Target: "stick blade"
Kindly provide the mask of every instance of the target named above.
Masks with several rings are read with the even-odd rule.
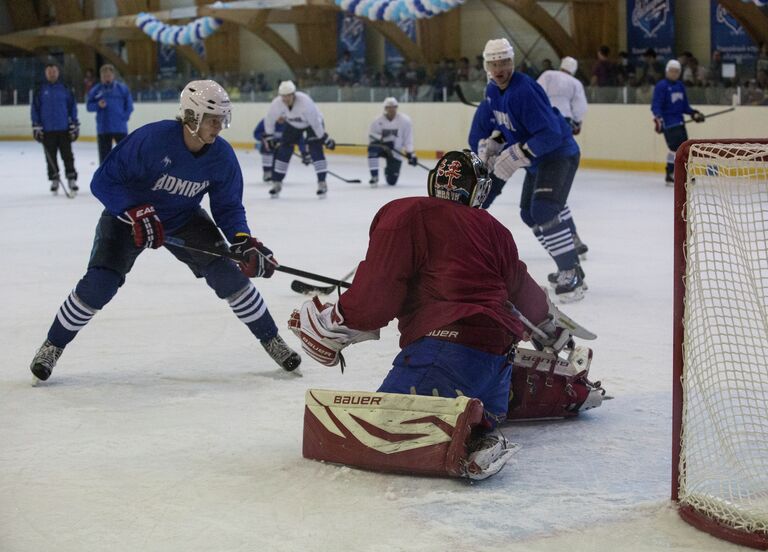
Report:
[[[307,295],[313,295],[320,294],[327,295],[331,294],[336,290],[336,286],[320,286],[311,284],[297,280],[293,280],[291,284],[291,289],[296,292]]]

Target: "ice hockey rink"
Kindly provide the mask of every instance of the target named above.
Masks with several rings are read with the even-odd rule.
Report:
[[[382,340],[347,348],[345,374],[304,359],[301,377],[281,372],[215,293],[163,249],[143,252],[122,290],[65,351],[47,385],[32,387],[28,366],[58,308],[84,272],[101,204],[87,190],[98,160],[95,143],[76,142],[75,155],[82,192],[73,200],[49,194],[42,148],[33,142],[0,142],[0,242],[2,250],[0,330],[0,551],[161,551],[450,551],[735,550],[739,548],[697,531],[680,520],[670,502],[672,318],[672,193],[659,174],[579,170],[569,200],[580,235],[591,249],[584,267],[589,288],[585,300],[562,309],[598,335],[590,377],[601,381],[613,399],[573,420],[506,425],[503,433],[523,448],[499,474],[483,482],[380,474],[304,460],[301,453],[304,392],[310,388],[376,390],[398,349],[396,324],[382,331]],[[251,229],[285,265],[338,277],[350,271],[365,254],[369,222],[379,207],[395,198],[425,194],[426,170],[405,166],[398,186],[369,187],[365,157],[331,155],[328,168],[346,178],[362,178],[363,184],[348,184],[329,176],[328,198],[316,199],[314,171],[293,160],[280,199],[269,199],[257,152],[238,151],[245,178],[245,201]],[[519,218],[517,206],[522,175],[517,174],[490,210],[514,234],[522,257],[536,279],[544,283],[554,264]],[[307,298],[290,291],[292,277],[278,272],[271,280],[255,280],[281,329],[291,312]],[[298,348],[297,339],[283,328],[285,340]]]

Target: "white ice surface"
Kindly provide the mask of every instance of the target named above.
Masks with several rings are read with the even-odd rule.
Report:
[[[100,205],[87,189],[97,161],[96,144],[76,143],[75,154],[83,191],[74,201],[48,193],[42,149],[37,144],[0,142],[0,260],[0,344],[0,551],[302,551],[697,550],[737,549],[686,526],[669,504],[671,420],[672,191],[663,185],[661,175],[580,170],[569,200],[581,235],[591,248],[584,266],[590,287],[585,300],[563,309],[598,335],[592,373],[615,399],[575,420],[507,426],[503,432],[524,447],[500,474],[484,482],[385,475],[307,461],[300,456],[304,391],[310,387],[375,390],[398,350],[395,324],[382,331],[382,340],[348,348],[346,374],[304,360],[302,378],[280,372],[224,303],[165,250],[144,252],[120,292],[66,350],[48,384],[33,389],[28,366],[58,308],[84,272]],[[405,166],[398,186],[369,188],[364,157],[331,156],[329,168],[348,178],[361,178],[364,184],[346,184],[330,176],[328,199],[316,199],[313,170],[293,160],[280,200],[269,200],[255,152],[239,152],[246,182],[245,201],[251,227],[283,264],[334,276],[346,274],[364,255],[371,218],[379,207],[393,198],[425,194],[425,170]],[[554,265],[518,217],[519,174],[490,211],[511,229],[533,276],[543,282]],[[291,276],[256,281],[280,327],[304,298],[290,291]],[[286,330],[282,334],[297,348],[297,340]]]

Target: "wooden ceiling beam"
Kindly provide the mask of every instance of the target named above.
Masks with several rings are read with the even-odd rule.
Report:
[[[755,3],[745,3],[740,0],[719,0],[719,4],[728,10],[738,21],[744,28],[756,44],[768,43],[768,17]]]

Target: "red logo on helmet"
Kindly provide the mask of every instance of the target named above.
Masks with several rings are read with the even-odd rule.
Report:
[[[447,160],[444,159],[440,164],[437,170],[437,177],[444,177],[447,179],[447,183],[442,185],[449,190],[454,188],[453,180],[462,176],[461,171],[461,162],[457,160],[453,160],[446,168]]]

